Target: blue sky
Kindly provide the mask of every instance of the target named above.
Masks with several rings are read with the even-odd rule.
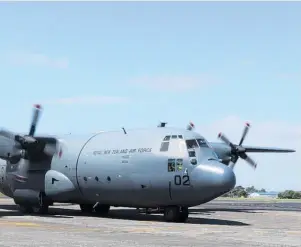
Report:
[[[126,127],[130,128],[156,126],[159,120],[163,120],[174,126],[185,127],[190,119],[196,124],[197,130],[211,141],[215,141],[219,131],[225,131],[235,142],[239,139],[245,119],[254,124],[246,144],[299,148],[301,140],[300,87],[301,77],[301,31],[301,4],[297,2],[190,2],[133,2],[129,3],[105,2],[78,3],[41,2],[37,3],[1,3],[0,14],[0,50],[1,110],[2,116],[0,125],[18,131],[27,131],[31,117],[32,103],[43,103],[44,111],[39,127],[39,132],[88,132]],[[245,185],[251,184],[276,189],[288,188],[301,189],[301,157],[297,153],[288,156],[282,154],[256,155],[260,167],[254,172],[243,162],[238,162],[237,171],[238,183]]]

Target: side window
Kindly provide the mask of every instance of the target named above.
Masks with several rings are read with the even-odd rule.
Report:
[[[169,146],[169,142],[171,138],[171,136],[165,136],[165,138],[164,138],[162,143],[161,144],[160,150],[161,152],[165,152],[168,151]]]
[[[186,140],[186,144],[188,149],[194,148],[198,148],[198,145],[195,139],[191,139],[193,140]]]
[[[168,159],[168,172],[174,172],[175,170],[175,159]]]
[[[176,162],[176,169],[177,171],[181,171],[183,167],[183,159],[177,159]]]
[[[169,146],[169,142],[162,142],[161,145],[160,151],[163,152],[169,151],[168,150]]]
[[[190,150],[188,151],[189,157],[196,157],[196,154],[194,150]]]

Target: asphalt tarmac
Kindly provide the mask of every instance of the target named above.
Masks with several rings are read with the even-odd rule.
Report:
[[[121,208],[112,208],[108,218],[94,217],[82,214],[77,205],[56,205],[50,209],[50,215],[44,216],[24,216],[19,213],[11,199],[0,199],[0,246],[33,246],[61,246],[83,246],[87,247],[98,246],[138,247],[195,246],[218,246],[225,247],[237,245],[242,246],[301,246],[301,203],[279,203],[239,201],[215,201],[190,209],[190,216],[187,223],[165,223],[161,215],[152,215],[138,214],[136,210]]]

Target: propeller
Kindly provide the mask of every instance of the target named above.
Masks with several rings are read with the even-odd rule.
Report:
[[[189,122],[189,124],[188,124],[186,129],[191,131],[192,130],[196,127],[195,126],[193,122]]]
[[[39,143],[37,139],[34,136],[38,122],[42,109],[43,108],[39,105],[37,103],[34,107],[32,119],[30,127],[29,134],[27,135],[20,135],[4,129],[0,130],[0,136],[2,136],[14,142],[13,147],[11,150],[12,152],[7,153],[7,157],[3,157],[14,163],[19,161],[22,158],[28,158],[28,151],[31,151],[37,148]]]
[[[242,136],[238,145],[232,143],[223,133],[219,133],[218,138],[219,138],[226,144],[230,146],[231,150],[231,157],[228,161],[232,162],[228,165],[233,168],[234,168],[235,165],[239,158],[240,158],[246,161],[249,165],[255,169],[256,169],[257,165],[257,164],[253,159],[249,157],[246,153],[248,150],[242,146],[243,143],[248,133],[250,128],[250,124],[248,123],[246,123],[244,128]]]

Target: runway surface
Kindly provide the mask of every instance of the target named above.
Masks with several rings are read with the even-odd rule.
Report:
[[[242,246],[301,246],[301,203],[275,203],[235,201],[215,201],[190,209],[190,216],[187,223],[165,223],[161,215],[151,215],[137,214],[136,210],[121,208],[112,208],[109,217],[105,218],[86,216],[81,213],[78,205],[58,205],[52,207],[48,216],[23,216],[17,211],[12,199],[0,199],[0,246],[40,246],[73,246],[83,246],[87,247],[98,246],[138,247],[185,246],[221,246],[225,247],[237,245]]]

